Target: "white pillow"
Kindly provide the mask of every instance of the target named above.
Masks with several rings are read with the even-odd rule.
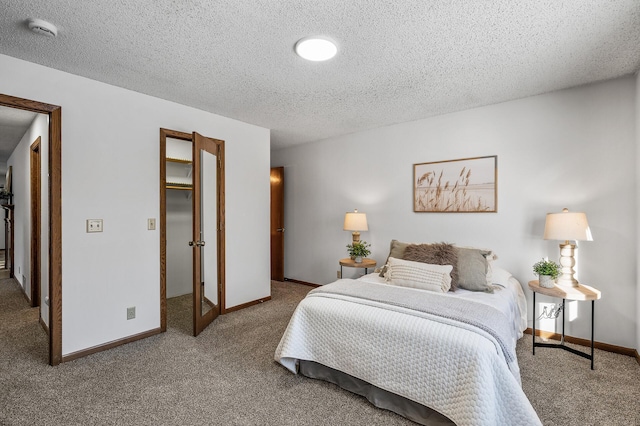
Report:
[[[499,285],[506,288],[510,278],[513,277],[511,273],[499,267],[494,267],[492,277],[492,285]]]
[[[385,280],[389,283],[394,285],[415,288],[437,292],[448,292],[451,286],[451,277],[452,265],[435,265],[419,262],[408,261],[389,257],[385,274]]]

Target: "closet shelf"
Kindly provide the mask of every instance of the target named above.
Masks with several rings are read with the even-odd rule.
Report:
[[[185,190],[189,191],[193,190],[192,185],[188,184],[175,183],[167,182],[166,187],[166,189],[179,190]]]
[[[166,179],[166,187],[170,189],[185,189],[190,190],[192,186],[192,163],[187,160],[167,158]]]
[[[192,161],[188,159],[174,158],[170,157],[166,157],[166,161],[169,162],[179,163],[184,164],[192,164]]]

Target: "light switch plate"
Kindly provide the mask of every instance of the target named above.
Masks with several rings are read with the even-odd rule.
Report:
[[[86,224],[87,227],[86,232],[88,233],[103,232],[103,220],[101,219],[87,219]]]
[[[155,230],[156,228],[156,219],[154,218],[149,218],[148,221],[148,230]]]

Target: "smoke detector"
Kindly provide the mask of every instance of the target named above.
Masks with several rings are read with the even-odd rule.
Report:
[[[46,21],[39,19],[32,18],[28,20],[28,25],[29,29],[38,34],[50,37],[56,37],[58,31],[56,26]]]

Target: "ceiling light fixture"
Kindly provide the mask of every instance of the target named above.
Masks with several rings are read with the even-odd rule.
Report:
[[[32,18],[28,20],[28,25],[29,29],[38,34],[50,37],[56,37],[58,31],[56,26],[46,21],[40,19]]]
[[[310,61],[325,61],[334,57],[337,52],[337,47],[335,43],[327,37],[319,36],[301,38],[295,45],[295,52],[301,57]]]

